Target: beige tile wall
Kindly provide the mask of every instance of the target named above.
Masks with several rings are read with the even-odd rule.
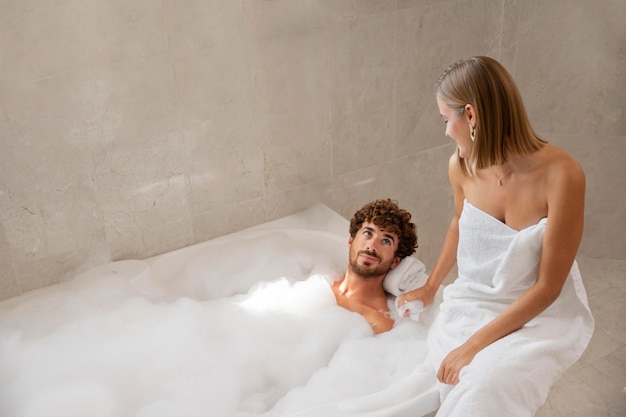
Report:
[[[518,81],[536,128],[548,139],[577,155],[588,174],[587,228],[581,251],[590,256],[624,259],[626,226],[624,187],[626,57],[623,0],[597,2],[558,0],[377,0],[200,0],[151,2],[142,0],[42,0],[37,2],[3,1],[0,16],[0,195],[0,299],[68,279],[73,273],[112,260],[149,257],[288,214],[320,202],[348,217],[362,204],[372,199],[390,196],[415,213],[420,235],[419,256],[430,266],[435,260],[452,210],[446,175],[446,160],[454,148],[445,138],[433,97],[433,83],[450,61],[481,53],[502,59]]]

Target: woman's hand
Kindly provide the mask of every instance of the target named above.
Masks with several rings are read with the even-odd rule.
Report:
[[[459,374],[463,367],[467,366],[473,359],[480,349],[479,349],[466,343],[451,351],[443,360],[437,375],[438,380],[444,384],[455,385],[459,382]]]
[[[422,302],[424,307],[426,307],[432,303],[437,291],[427,284],[415,290],[406,293],[399,296],[397,303],[400,307],[403,303],[404,304],[409,302],[418,300]]]

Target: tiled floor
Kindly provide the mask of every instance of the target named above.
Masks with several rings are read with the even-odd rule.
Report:
[[[538,412],[535,417],[626,417],[626,260],[602,260],[581,256],[578,260],[596,325],[592,341],[581,359],[569,369],[565,375],[553,387],[546,402]],[[436,415],[432,413],[428,417]]]
[[[563,378],[554,385],[546,402],[536,415],[540,417],[626,417],[626,261],[602,260],[579,256],[578,262],[588,295],[589,301],[595,320],[595,332],[590,344],[580,361],[572,366]]]

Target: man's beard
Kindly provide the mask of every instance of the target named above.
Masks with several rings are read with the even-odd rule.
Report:
[[[379,256],[372,252],[366,251],[360,251],[355,256],[350,258],[349,266],[352,271],[364,279],[373,279],[386,274],[391,268],[394,259],[384,262]],[[372,269],[372,265],[368,262],[363,262],[359,263],[360,256],[362,253],[366,254],[379,260],[378,266]]]

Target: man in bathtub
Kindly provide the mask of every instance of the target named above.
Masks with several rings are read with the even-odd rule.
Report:
[[[410,222],[411,214],[405,210],[399,208],[397,204],[389,199],[380,199],[367,204],[356,212],[350,222],[349,255],[349,263],[345,276],[333,284],[333,289],[338,305],[364,316],[376,334],[390,330],[394,324],[393,315],[389,307],[388,295],[383,286],[383,282],[388,272],[399,264],[402,259],[414,253],[418,245],[415,223]]]

